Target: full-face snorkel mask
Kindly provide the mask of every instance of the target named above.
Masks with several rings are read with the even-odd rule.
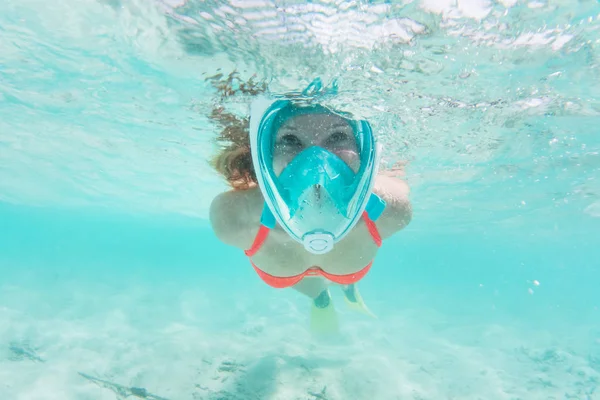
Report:
[[[368,206],[379,216],[386,204],[371,192],[378,170],[380,147],[376,142],[370,124],[365,120],[355,120],[321,105],[306,103],[299,103],[289,99],[272,99],[263,96],[252,103],[250,117],[250,140],[253,162],[259,186],[265,200],[262,223],[272,228],[276,222],[293,238],[304,245],[310,253],[323,254],[331,250],[336,243],[346,236],[357,223]],[[345,119],[352,128],[357,145],[360,162],[359,170],[355,173],[341,158],[324,148],[316,146],[307,147],[293,158],[278,176],[273,169],[273,154],[277,130],[283,121],[296,116],[311,113],[335,114]]]

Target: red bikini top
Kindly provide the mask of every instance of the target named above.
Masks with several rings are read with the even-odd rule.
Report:
[[[274,288],[285,288],[293,286],[300,282],[305,276],[322,276],[333,282],[344,285],[352,284],[357,282],[365,276],[371,268],[372,262],[359,271],[351,274],[341,275],[330,274],[320,268],[315,266],[308,269],[302,273],[294,276],[284,277],[279,277],[271,275],[261,270],[250,260],[252,265],[259,276],[265,283]],[[378,247],[382,245],[382,240],[374,221],[379,217],[385,207],[385,202],[375,195],[371,195],[377,199],[369,202],[367,209],[363,212],[362,216],[368,230],[373,240]],[[258,232],[250,249],[245,250],[245,254],[250,258],[258,252],[267,238],[270,231],[275,225],[274,219],[271,214],[270,218],[265,218],[265,214],[270,214],[265,205],[265,210]]]

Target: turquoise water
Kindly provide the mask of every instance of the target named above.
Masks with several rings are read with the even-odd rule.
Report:
[[[0,8],[0,399],[95,399],[138,398],[191,399],[594,399],[600,396],[600,180],[600,4],[596,1],[471,1],[358,2],[70,1],[7,0]],[[214,151],[215,128],[206,117],[215,102],[243,116],[250,98],[239,95],[221,101],[207,77],[233,71],[267,80],[272,91],[298,90],[318,75],[326,82],[339,78],[341,94],[330,102],[369,118],[385,145],[385,164],[404,161],[415,215],[409,227],[385,243],[368,277],[359,286],[377,321],[347,311],[338,291],[333,293],[342,326],[342,337],[334,342],[316,341],[308,332],[309,301],[295,292],[274,290],[261,283],[242,253],[217,241],[206,219],[210,200],[226,187],[206,163]]]

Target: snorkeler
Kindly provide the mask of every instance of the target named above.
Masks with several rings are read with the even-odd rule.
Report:
[[[217,237],[225,243],[244,250],[258,276],[268,285],[275,288],[292,288],[312,298],[311,327],[314,332],[338,331],[338,321],[328,287],[333,284],[341,285],[347,305],[358,311],[372,315],[359,294],[356,283],[367,274],[382,241],[405,227],[412,218],[408,185],[402,180],[378,171],[380,150],[368,121],[353,119],[350,115],[333,110],[314,101],[287,97],[274,98],[261,96],[251,104],[249,127],[249,153],[242,148],[228,148],[216,166],[235,189],[218,195],[211,204],[210,221]],[[242,177],[246,184],[242,186],[234,182]]]

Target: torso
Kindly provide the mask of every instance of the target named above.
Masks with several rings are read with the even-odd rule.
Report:
[[[355,273],[365,268],[373,259],[378,249],[362,218],[353,229],[342,241],[338,242],[330,252],[322,255],[317,255],[307,252],[302,245],[294,240],[278,226],[271,230],[266,240],[258,252],[251,257],[254,265],[270,275],[286,277],[300,274],[312,267],[318,267],[330,274],[343,275]],[[252,234],[256,235],[259,226]],[[250,243],[254,240],[253,236]]]
[[[336,275],[348,275],[367,270],[376,255],[378,247],[368,228],[364,218],[361,218],[348,235],[335,245],[329,253],[318,255],[310,253],[299,243],[294,240],[276,223],[273,229],[268,230],[267,237],[257,251],[250,255],[249,267],[252,268],[251,263],[263,272],[276,277],[295,277],[312,268],[319,268],[326,273]],[[223,241],[244,251],[251,249],[261,226],[261,215],[265,203],[261,193],[256,187],[248,190],[224,192],[215,199],[211,207],[211,222]],[[389,236],[389,223],[385,225],[385,214],[375,222],[377,235],[383,238]]]

